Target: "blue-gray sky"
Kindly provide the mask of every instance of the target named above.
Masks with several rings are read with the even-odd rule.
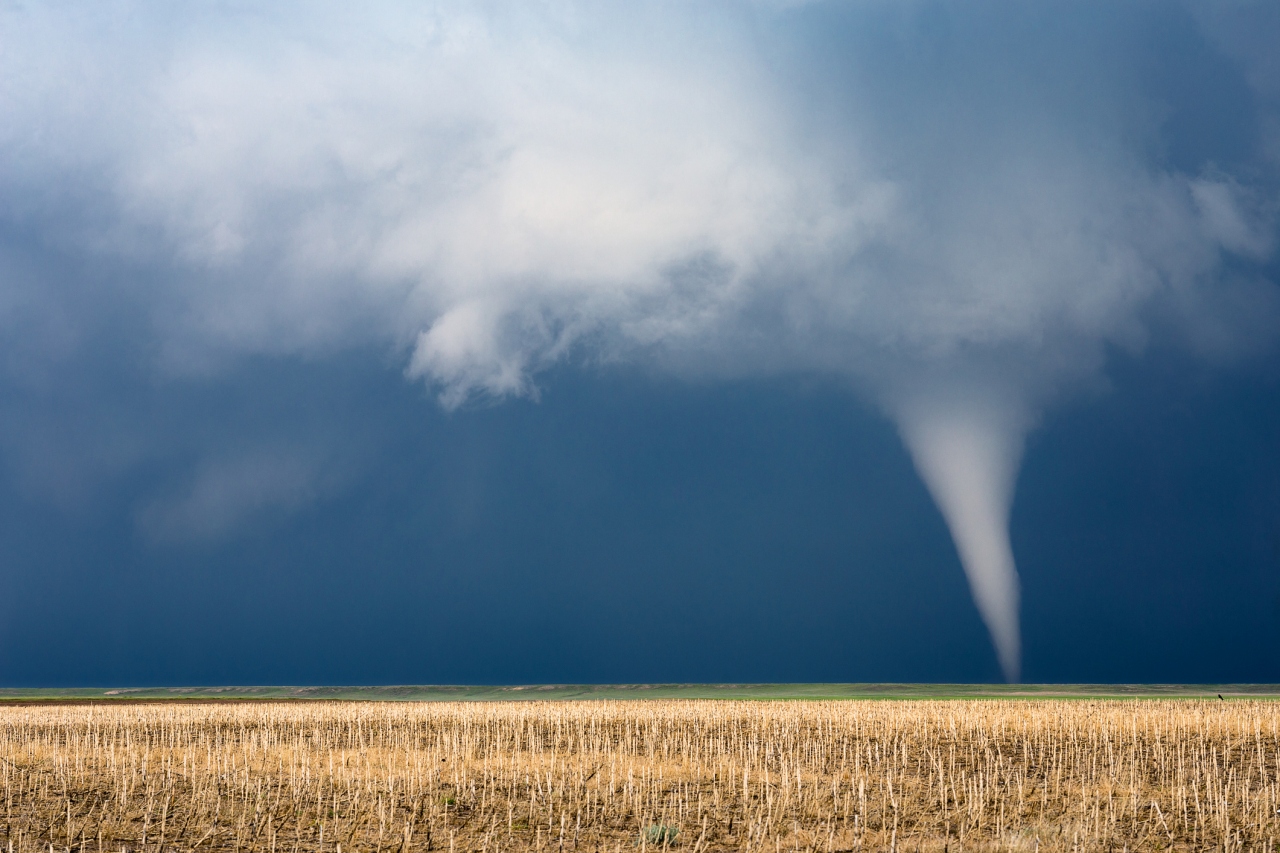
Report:
[[[1280,261],[1280,12],[1269,3],[658,2],[635,3],[218,4],[0,4],[0,682],[17,684],[920,680],[1280,680]]]

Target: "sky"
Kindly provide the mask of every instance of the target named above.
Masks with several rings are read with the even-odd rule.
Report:
[[[1280,682],[1280,58],[1280,9],[1270,3],[906,1],[492,2],[325,4],[0,3],[0,628],[0,685],[44,685],[970,681]]]

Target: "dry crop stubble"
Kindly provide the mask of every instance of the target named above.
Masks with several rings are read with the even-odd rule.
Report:
[[[1280,835],[1278,705],[1255,701],[1004,701],[970,701],[343,703],[76,705],[0,708],[0,767],[4,788],[3,846],[14,851],[237,851],[584,850],[628,850],[667,846],[689,850],[1272,849]]]

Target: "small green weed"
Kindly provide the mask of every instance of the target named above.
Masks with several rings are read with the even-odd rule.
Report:
[[[668,846],[674,843],[679,831],[677,827],[660,824],[654,824],[644,828],[641,833],[641,841],[649,846]]]

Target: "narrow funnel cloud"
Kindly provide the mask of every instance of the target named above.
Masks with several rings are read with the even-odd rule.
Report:
[[[1008,529],[1012,497],[1027,430],[1027,419],[1010,407],[979,401],[953,401],[921,402],[899,408],[895,414],[903,438],[918,471],[937,504],[951,532],[977,607],[989,630],[1006,680],[1016,683],[1020,675],[1019,584]]]

